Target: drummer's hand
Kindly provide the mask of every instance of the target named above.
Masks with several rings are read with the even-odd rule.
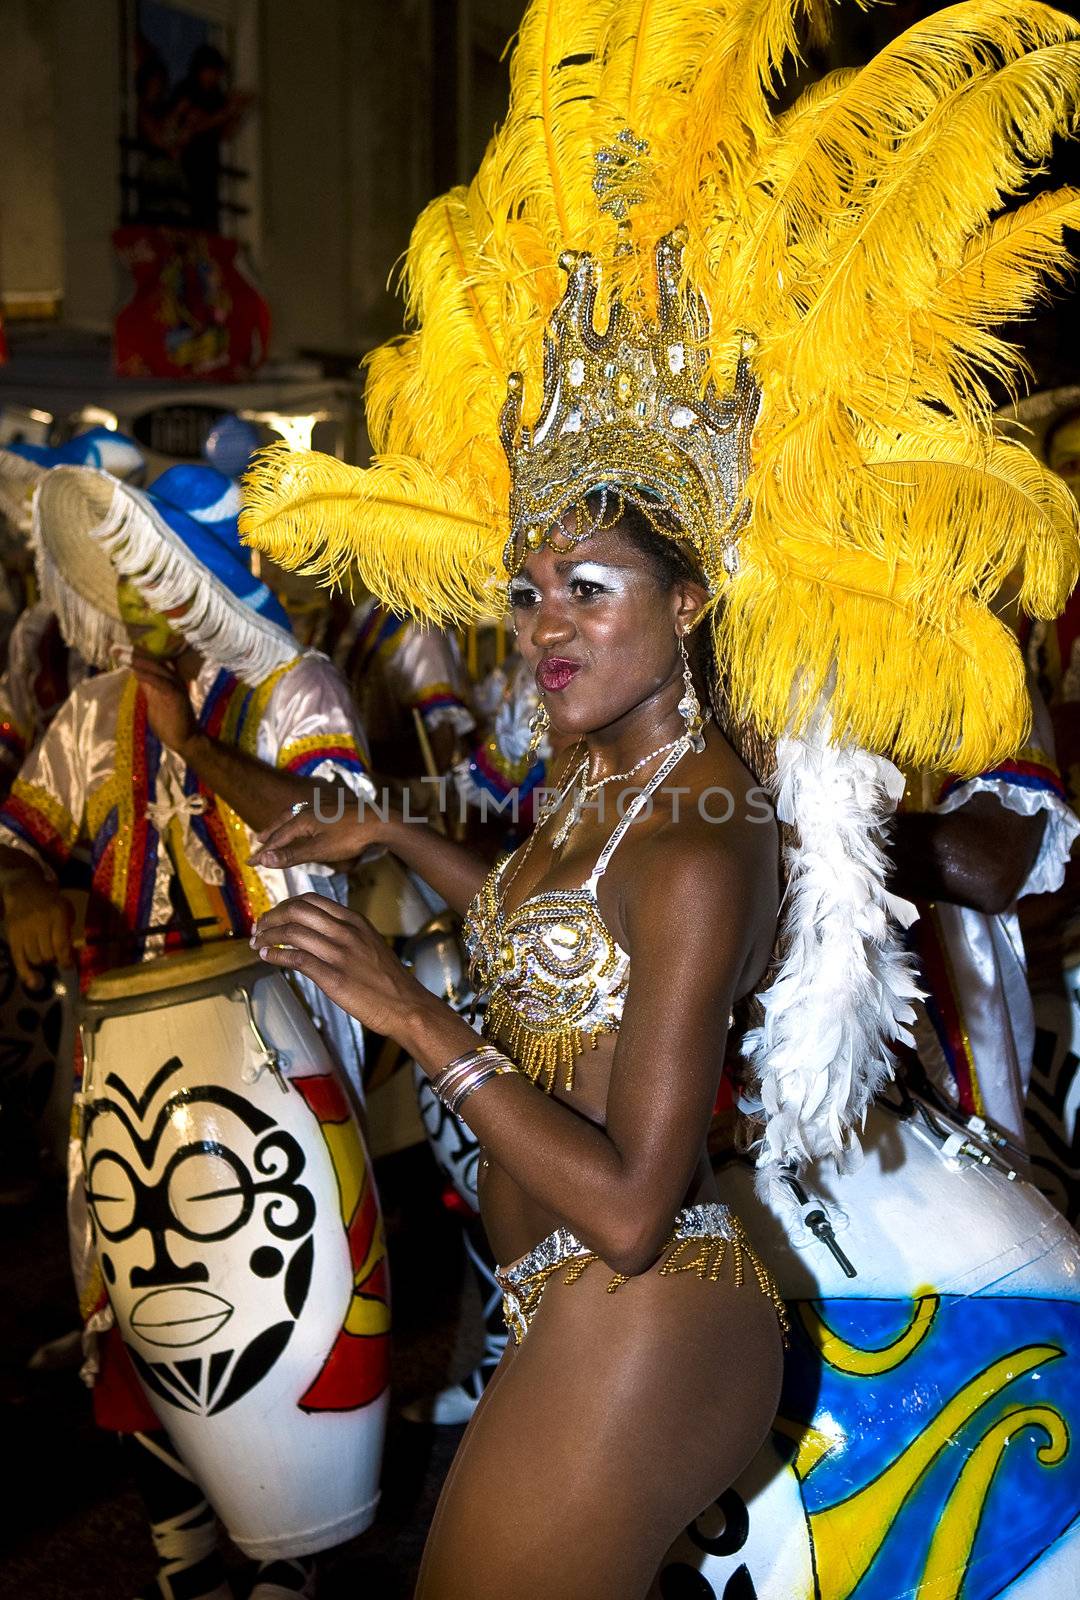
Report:
[[[426,994],[364,917],[319,894],[310,893],[283,901],[259,918],[250,940],[267,963],[304,974],[336,1004],[374,1032],[392,1036],[413,990]]]
[[[348,793],[340,820],[323,822],[313,807],[308,807],[294,815],[290,808],[269,827],[257,835],[260,843],[249,858],[250,865],[281,869],[311,863],[326,865],[352,864],[367,849],[380,841],[378,834],[382,820],[372,805],[358,806],[354,796]]]
[[[71,966],[74,959],[71,938],[74,909],[55,883],[34,876],[8,887],[3,895],[6,933],[17,975],[29,991],[40,991],[46,980],[39,969],[55,965],[61,968]]]
[[[167,748],[182,754],[184,748],[199,731],[187,687],[172,662],[153,657],[137,649],[132,654],[131,668],[146,698],[148,723],[152,731]]]

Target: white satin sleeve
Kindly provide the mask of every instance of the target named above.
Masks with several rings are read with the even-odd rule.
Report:
[[[39,717],[32,685],[40,668],[39,655],[41,640],[52,614],[49,607],[39,602],[22,613],[14,625],[9,641],[7,666],[0,676],[0,767],[16,773],[36,739]]]
[[[396,700],[404,706],[418,710],[428,730],[449,724],[459,734],[469,733],[475,726],[475,719],[467,706],[467,680],[456,644],[451,636],[434,627],[424,628],[410,621],[402,630],[400,638],[385,667],[388,684]]]
[[[371,778],[367,742],[344,678],[330,660],[319,652],[309,651],[276,683],[258,731],[256,755],[270,766],[298,775],[345,783],[355,794],[373,797],[375,792]]]
[[[47,730],[21,767],[7,799],[0,808],[0,842],[31,853],[50,871],[64,863],[78,838],[84,833],[87,797],[97,785],[111,777],[115,764],[115,733],[119,688],[116,680],[124,674],[106,673],[79,685],[58,710]]]

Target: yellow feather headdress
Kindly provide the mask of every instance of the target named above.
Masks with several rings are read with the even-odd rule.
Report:
[[[558,262],[567,249],[596,263],[597,325],[619,311],[656,333],[655,250],[663,235],[685,229],[680,289],[704,306],[702,382],[729,393],[736,354],[749,335],[751,374],[762,396],[742,496],[737,560],[708,567],[721,598],[712,620],[736,711],[772,734],[801,726],[828,685],[834,734],[906,762],[971,773],[994,763],[1022,738],[1026,711],[1020,656],[991,608],[1006,579],[1019,574],[1021,605],[1038,617],[1059,611],[1077,575],[1077,513],[1064,488],[1021,447],[994,440],[988,379],[1013,381],[1022,361],[995,329],[1025,313],[1068,265],[1065,230],[1080,224],[1080,192],[1048,193],[993,221],[992,214],[1044,164],[1054,139],[1074,127],[1080,86],[1080,24],[1033,0],[966,0],[911,26],[862,69],[833,74],[779,113],[773,95],[807,17],[820,29],[824,7],[795,0],[532,0],[513,56],[511,106],[473,182],[431,202],[417,222],[404,267],[409,333],[369,359],[366,406],[375,459],[365,472],[313,454],[277,450],[261,457],[247,480],[243,536],[283,563],[338,580],[351,568],[389,604],[439,623],[499,611],[512,482],[498,427],[512,374],[520,374],[519,409],[537,417],[544,397],[544,335],[567,286]],[[592,489],[605,482],[603,448],[591,459]],[[719,505],[715,524],[730,537],[730,506]]]

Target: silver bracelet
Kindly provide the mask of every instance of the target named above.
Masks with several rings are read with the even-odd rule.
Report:
[[[450,1111],[456,1116],[460,1114],[464,1102],[478,1089],[492,1079],[509,1071],[513,1071],[512,1067],[492,1064],[484,1067],[476,1067],[472,1074],[456,1092],[449,1106]]]
[[[451,1093],[456,1083],[474,1067],[489,1060],[506,1060],[504,1056],[487,1042],[482,1042],[474,1049],[466,1052],[453,1060],[431,1080],[433,1089],[440,1097],[446,1093]]]
[[[457,1114],[464,1101],[477,1089],[494,1077],[517,1071],[512,1062],[501,1052],[489,1045],[485,1044],[458,1057],[431,1080],[432,1090],[452,1114]]]
[[[465,1054],[454,1061],[433,1081],[432,1088],[448,1109],[455,1113],[458,1106],[488,1077],[514,1070],[513,1065],[499,1052],[488,1046]]]

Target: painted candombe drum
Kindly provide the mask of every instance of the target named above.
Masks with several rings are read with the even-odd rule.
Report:
[[[957,1124],[908,1096],[875,1106],[868,1119],[864,1164],[855,1174],[804,1180],[800,1214],[785,1220],[754,1199],[752,1171],[735,1160],[718,1171],[721,1189],[779,1280],[794,1323],[780,1411],[771,1437],[744,1476],[675,1543],[652,1590],[653,1600],[946,1600],[1059,1600],[1080,1595],[1080,1237],[1032,1186],[1009,1174],[1008,1162]]]
[[[83,1145],[88,1200],[100,1263],[116,1319],[149,1400],[238,1546],[255,1558],[315,1552],[362,1532],[374,1517],[387,1406],[389,1313],[384,1241],[377,1196],[358,1122],[317,1031],[286,979],[256,961],[246,944],[224,943],[109,973],[89,988],[79,1018],[84,1048]]]

